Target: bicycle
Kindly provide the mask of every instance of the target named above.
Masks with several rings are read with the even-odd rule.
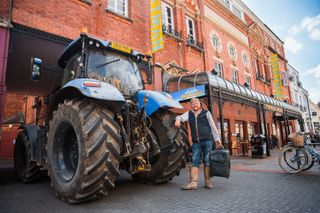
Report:
[[[308,169],[312,168],[315,162],[320,166],[320,143],[312,143],[310,137],[311,136],[306,136],[305,142],[303,147],[306,152],[308,156],[307,165],[301,170],[303,171],[310,170]]]
[[[311,168],[314,164],[314,162],[317,162],[320,166],[320,150],[318,151],[317,152],[316,148],[320,143],[311,143],[310,137],[307,135],[300,135],[295,137],[290,137],[291,141],[281,153],[278,159],[279,163],[279,165],[285,172],[290,173],[298,173],[302,171],[305,171]]]

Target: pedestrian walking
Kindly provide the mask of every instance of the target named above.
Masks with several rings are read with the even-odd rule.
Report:
[[[181,188],[185,190],[196,189],[198,188],[198,172],[201,159],[204,165],[204,170],[205,188],[212,189],[212,185],[210,177],[209,168],[209,154],[213,148],[213,140],[216,142],[215,147],[217,148],[222,147],[221,141],[214,121],[210,112],[202,108],[200,100],[197,98],[192,98],[190,101],[192,109],[179,116],[176,117],[175,126],[180,128],[181,122],[188,122],[190,127],[191,134],[192,140],[192,158],[191,177],[189,182]]]

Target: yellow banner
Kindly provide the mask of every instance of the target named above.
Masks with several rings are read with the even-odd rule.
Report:
[[[163,39],[162,28],[161,8],[161,1],[159,0],[150,0],[150,7],[151,27],[151,35],[152,49],[152,53],[154,53],[160,50],[164,47],[164,43]]]
[[[274,81],[275,97],[277,99],[281,99],[281,101],[284,97],[283,93],[282,82],[279,68],[278,63],[278,58],[277,54],[272,54],[270,58],[270,60],[272,67]]]

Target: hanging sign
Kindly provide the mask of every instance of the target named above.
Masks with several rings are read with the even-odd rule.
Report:
[[[270,60],[272,67],[274,83],[275,94],[275,98],[281,100],[284,98],[282,84],[279,68],[278,63],[278,58],[277,54],[272,54],[270,58]]]
[[[152,49],[152,53],[154,53],[162,49],[163,49],[164,45],[162,29],[162,25],[161,8],[161,1],[159,0],[150,0],[150,6],[151,26],[151,37]]]

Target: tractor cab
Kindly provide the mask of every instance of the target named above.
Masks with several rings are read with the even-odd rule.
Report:
[[[62,86],[76,78],[88,78],[93,79],[110,84],[116,88],[122,93],[124,97],[129,97],[135,94],[139,90],[144,89],[144,82],[140,70],[140,66],[149,67],[147,61],[143,60],[148,57],[124,45],[113,42],[105,41],[86,34],[81,34],[81,36],[69,45],[60,57],[59,64],[60,67],[64,68],[64,74],[62,84]],[[152,73],[150,69],[146,73],[150,83]]]

